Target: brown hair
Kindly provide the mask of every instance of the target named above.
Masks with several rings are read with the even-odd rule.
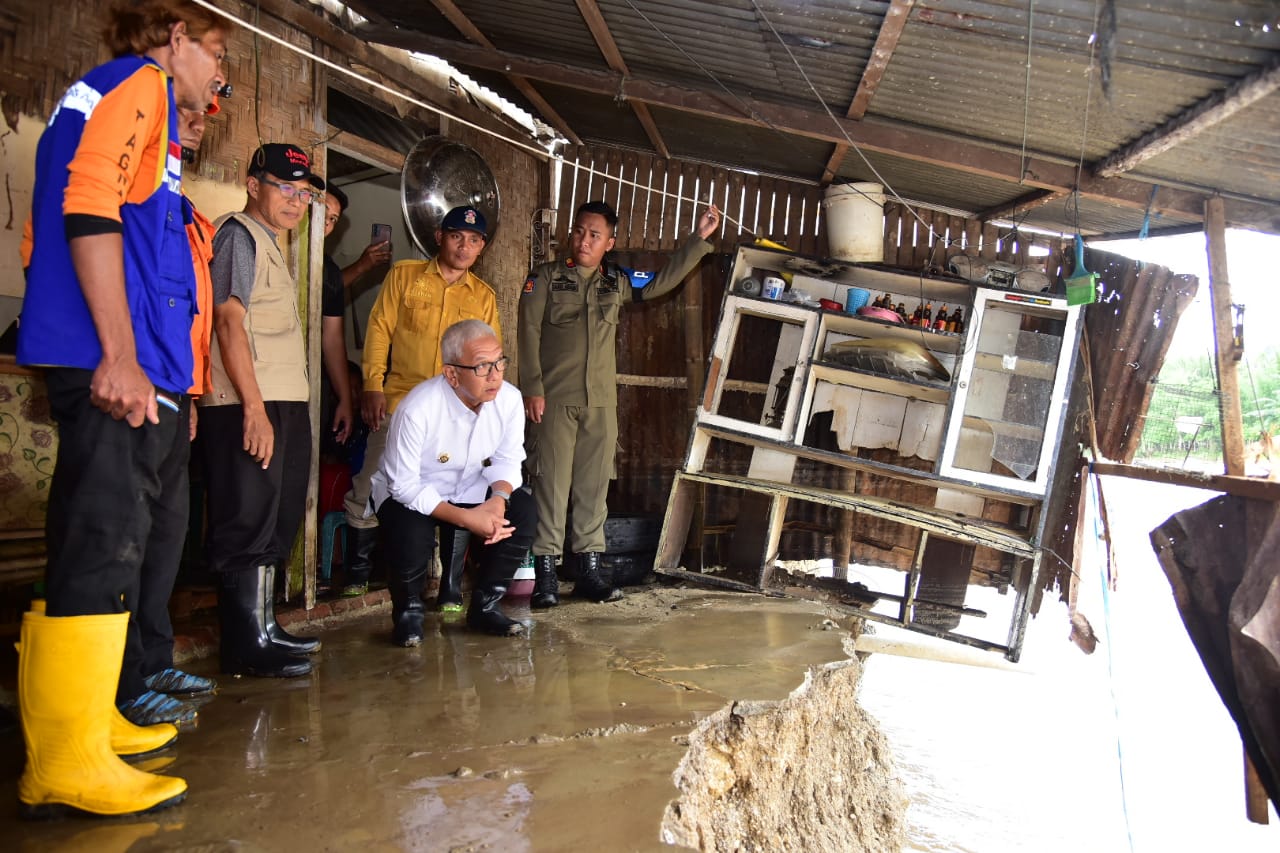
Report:
[[[184,21],[188,36],[198,40],[212,30],[226,31],[227,27],[223,19],[204,7],[181,0],[124,0],[112,8],[103,33],[104,41],[114,57],[145,53],[153,48],[162,47],[170,41],[172,25]]]

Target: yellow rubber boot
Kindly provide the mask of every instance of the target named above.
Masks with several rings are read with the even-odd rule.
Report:
[[[23,616],[18,678],[19,709],[26,746],[27,763],[18,785],[21,814],[29,818],[53,817],[68,809],[106,816],[135,814],[175,804],[184,800],[188,786],[183,779],[145,773],[126,764],[111,750],[111,716],[127,630],[128,613],[53,618],[33,611]]]
[[[126,719],[113,703],[110,724],[110,739],[112,750],[123,758],[140,758],[152,755],[174,743],[178,735],[178,729],[173,724],[161,723],[149,726],[139,726]],[[42,614],[46,614],[46,601],[42,599],[34,599],[31,604],[31,612]],[[21,656],[21,643],[16,645]]]

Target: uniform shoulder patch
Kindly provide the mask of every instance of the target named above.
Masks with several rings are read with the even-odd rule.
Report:
[[[656,273],[649,271],[644,271],[631,269],[624,267],[618,267],[625,274],[633,288],[642,288],[648,285],[654,278]]]
[[[531,274],[525,281],[522,293],[526,294],[530,294],[534,292],[535,287],[536,277]]]

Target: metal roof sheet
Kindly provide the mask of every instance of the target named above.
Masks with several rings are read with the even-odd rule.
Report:
[[[1219,190],[1229,201],[1229,216],[1280,231],[1280,7],[1272,0],[1115,0],[1115,29],[1094,22],[1097,0],[924,0],[914,3],[865,115],[907,141],[891,152],[867,155],[901,196],[958,209],[980,210],[1011,202],[1036,188],[1019,182],[1014,154],[1055,166],[1059,185],[1083,158],[1084,174],[1098,161],[1250,75],[1262,77],[1267,93],[1256,103],[1127,170],[1109,186],[1127,186],[1114,203],[1105,202],[1107,186],[1078,206],[1085,231],[1134,230],[1142,223],[1148,184],[1206,195]],[[626,78],[612,70],[576,2],[533,0],[516,4],[454,0],[454,6],[494,46],[477,67],[447,56],[473,77],[538,114],[505,73],[523,57],[543,63],[524,77],[582,140],[652,151],[655,145],[621,90],[637,81],[649,84],[648,109],[671,156],[818,182],[841,134],[826,113],[846,116],[893,4],[882,0],[596,0],[597,9],[626,66]],[[461,45],[472,44],[433,4],[393,0],[361,0],[368,11],[403,28]],[[942,163],[937,156],[917,157],[911,134],[943,134],[965,152],[969,162]],[[771,111],[803,125],[784,132],[712,112],[758,117]],[[1062,228],[1075,225],[1053,203],[1033,210],[1026,219]],[[852,150],[836,168],[840,176],[870,180],[869,169]],[[1184,193],[1162,220],[1194,221],[1196,197]],[[677,87],[693,104],[662,100],[663,87]],[[1005,157],[997,168],[971,162],[984,152]]]

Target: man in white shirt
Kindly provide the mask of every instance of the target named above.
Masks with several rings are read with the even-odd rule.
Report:
[[[492,327],[473,318],[450,325],[441,338],[442,372],[412,389],[392,414],[384,455],[371,484],[371,503],[380,523],[387,552],[393,610],[393,643],[407,647],[420,645],[423,638],[423,587],[431,560],[437,523],[465,529],[480,540],[479,569],[467,614],[467,625],[474,630],[505,636],[521,634],[525,626],[502,613],[500,603],[516,571],[530,549],[536,524],[536,510],[532,496],[520,487],[525,422],[521,393],[502,379],[509,361]]]

